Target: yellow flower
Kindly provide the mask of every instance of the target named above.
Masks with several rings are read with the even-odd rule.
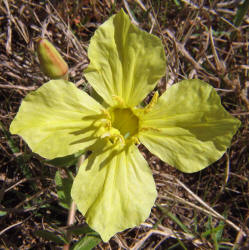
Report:
[[[193,172],[201,170],[221,157],[229,145],[233,135],[239,126],[240,122],[232,117],[221,105],[219,96],[211,86],[199,80],[186,80],[176,84],[159,97],[157,91],[148,105],[144,109],[139,105],[144,99],[155,87],[158,81],[165,74],[165,54],[160,39],[141,30],[132,24],[124,12],[120,11],[100,26],[91,40],[88,52],[90,64],[85,72],[85,76],[99,96],[100,102],[96,101],[86,93],[76,88],[74,84],[63,80],[52,80],[25,97],[18,113],[11,125],[10,131],[23,137],[33,151],[44,157],[51,159],[73,154],[83,149],[92,153],[82,165],[74,181],[71,194],[79,210],[85,215],[87,223],[100,234],[104,241],[108,241],[111,236],[120,231],[138,225],[148,217],[157,195],[156,188],[150,168],[138,149],[137,144],[141,143],[162,160],[184,172]]]

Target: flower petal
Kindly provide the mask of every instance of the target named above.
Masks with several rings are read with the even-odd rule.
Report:
[[[140,141],[154,154],[166,162],[184,172],[190,173],[198,171],[206,167],[220,158],[229,146],[232,138],[240,125],[240,121],[232,117],[224,108],[221,104],[220,98],[214,89],[208,84],[199,80],[186,80],[172,86],[160,97],[157,104],[153,107],[151,111],[146,114],[142,117],[141,126],[143,128],[139,136]]]
[[[89,82],[100,96],[111,106],[115,105],[115,96],[121,98],[126,105],[133,107],[140,103],[155,86],[157,82],[165,73],[165,56],[163,47],[159,38],[146,32],[141,30],[131,23],[127,16],[122,9],[119,13],[113,16],[98,28],[91,40],[88,51],[88,55],[90,60],[90,64],[85,72],[85,76]]]
[[[135,145],[131,145],[129,149],[118,150],[111,145],[99,151],[94,151],[92,155],[83,164],[80,168],[78,173],[74,181],[71,193],[73,199],[76,203],[79,210],[86,218],[87,224],[100,234],[102,239],[106,242],[116,233],[138,225],[146,219],[149,215],[156,198],[157,194],[152,174],[147,163]]]
[[[79,89],[72,83],[62,80],[51,80],[35,91],[27,95],[24,99],[17,114],[10,127],[10,132],[13,134],[19,134],[28,144],[32,151],[46,158],[51,159],[68,155],[75,153],[92,145],[96,140],[96,127],[94,122],[101,113],[102,106],[87,94]]]

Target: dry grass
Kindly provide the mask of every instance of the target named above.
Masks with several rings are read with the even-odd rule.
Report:
[[[199,173],[191,174],[183,174],[159,160],[144,148],[140,148],[152,168],[159,193],[158,199],[149,219],[139,227],[128,230],[113,237],[109,243],[100,243],[96,249],[182,249],[218,249],[217,244],[225,249],[236,249],[243,246],[249,247],[247,240],[249,219],[248,144],[249,133],[248,128],[249,101],[248,97],[249,79],[248,67],[249,53],[248,49],[249,25],[249,17],[245,16],[239,27],[232,25],[236,13],[238,1],[193,1],[183,0],[155,1],[151,0],[121,1],[108,0],[102,1],[70,1],[0,0],[0,116],[1,120],[0,137],[0,249],[54,249],[60,246],[35,236],[35,230],[42,229],[58,232],[65,229],[67,218],[67,210],[59,206],[54,181],[55,167],[49,166],[36,155],[32,154],[24,142],[17,136],[10,135],[8,131],[9,125],[16,113],[23,97],[29,92],[39,87],[47,80],[40,71],[35,53],[35,41],[37,37],[46,37],[56,45],[70,66],[70,80],[87,91],[90,87],[82,77],[82,72],[88,63],[86,52],[88,43],[95,29],[111,15],[123,7],[128,12],[132,20],[142,28],[160,37],[164,44],[168,63],[166,74],[157,87],[160,93],[178,81],[189,78],[199,78],[213,85],[221,96],[223,104],[228,111],[242,121],[242,125],[232,143],[231,147],[219,161]],[[76,219],[79,224],[84,222],[84,218],[78,213]],[[219,243],[215,240],[219,235]]]

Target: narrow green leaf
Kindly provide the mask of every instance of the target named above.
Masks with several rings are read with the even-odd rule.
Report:
[[[4,216],[8,213],[5,211],[0,211],[0,217],[3,216]]]
[[[214,233],[216,233],[221,230],[223,230],[223,227],[225,226],[222,225],[218,226],[216,228],[212,228],[207,230],[200,235],[205,238],[210,235]]]
[[[0,121],[0,128],[3,132],[4,135],[6,139],[6,141],[12,152],[13,153],[18,153],[19,151],[18,147],[15,144],[11,137],[9,132],[5,129],[2,123]]]
[[[48,230],[39,230],[35,232],[35,235],[43,238],[47,240],[52,241],[56,243],[61,244],[68,243],[66,239],[64,237],[56,235],[54,232],[46,231]]]
[[[174,0],[175,5],[178,7],[182,6],[181,5],[179,1],[178,0]]]
[[[32,177],[32,174],[29,168],[26,163],[26,161],[27,163],[32,156],[32,155],[25,152],[21,154],[16,158],[16,160],[25,177],[28,178]],[[2,130],[4,135],[6,139],[6,141],[13,154],[19,153],[20,151],[16,144],[12,139],[10,134],[9,131],[6,130],[1,122],[0,123],[0,129]]]
[[[98,236],[98,233],[91,229],[87,224],[82,224],[84,225],[78,225],[70,228],[67,230],[76,235],[87,234],[91,233],[91,235],[93,235],[94,237],[94,235]]]
[[[181,239],[177,238],[176,238],[179,244],[182,248],[182,249],[187,250],[189,249],[185,246],[185,245]]]
[[[75,244],[73,250],[90,250],[94,248],[96,246],[101,242],[101,239],[98,237],[90,235],[87,235]]]
[[[67,209],[71,208],[70,207],[71,201],[71,194],[70,194],[73,181],[73,179],[69,177],[67,178],[62,178],[60,172],[61,171],[57,171],[55,177],[56,189],[57,187],[57,192],[59,199],[60,203],[59,204],[63,207]]]
[[[167,250],[172,250],[179,249],[179,245],[181,245],[178,243],[180,242],[176,243],[167,248]]]
[[[225,225],[225,222],[224,221],[220,221],[219,225],[217,226],[220,227],[220,231],[219,229],[215,234],[215,237],[218,242],[220,242],[222,240],[222,236]]]
[[[167,209],[159,205],[157,205],[162,212],[168,217],[172,220],[186,233],[191,233],[189,229],[179,220],[176,216]]]
[[[235,16],[233,22],[236,27],[239,27],[243,20],[244,16],[248,13],[249,5],[249,0],[246,0],[242,3],[244,4],[239,5]],[[238,32],[234,31],[231,34],[231,40],[234,40],[235,36],[236,38],[237,33]]]
[[[62,168],[67,168],[71,166],[76,165],[78,159],[85,151],[86,150],[81,150],[78,152],[77,153],[62,157],[58,157],[51,160],[45,160],[45,162],[54,166]]]
[[[239,5],[234,19],[234,25],[238,27],[242,22],[244,17],[248,12],[249,6],[249,0],[246,0],[242,3],[244,4]]]
[[[231,250],[231,246],[227,245],[225,245],[220,244],[219,243],[218,248],[220,250],[224,249]],[[236,250],[238,248],[233,248],[233,250]]]
[[[56,158],[52,160],[46,160],[45,162],[54,166],[59,167],[66,168],[64,167],[69,167],[76,164],[77,160],[77,158],[73,155],[68,155],[70,156],[60,157]]]

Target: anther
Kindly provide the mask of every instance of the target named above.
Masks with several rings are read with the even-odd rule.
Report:
[[[145,107],[143,111],[145,112],[143,113],[148,113],[153,107],[157,102],[158,101],[159,93],[156,91],[153,96],[151,100],[147,106]]]
[[[119,105],[124,106],[124,101],[123,100],[120,96],[112,95],[113,99],[118,102]]]

